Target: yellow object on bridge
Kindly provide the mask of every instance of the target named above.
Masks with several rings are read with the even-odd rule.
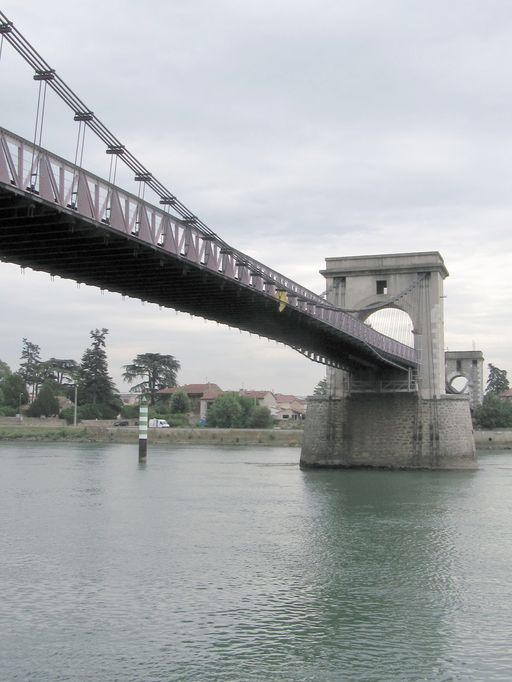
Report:
[[[288,301],[286,291],[282,290],[277,290],[276,292],[276,296],[279,302],[279,312],[283,312],[285,308]]]

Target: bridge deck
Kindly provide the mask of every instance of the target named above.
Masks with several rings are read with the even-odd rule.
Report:
[[[346,368],[365,365],[378,367],[396,363],[404,367],[417,366],[414,350],[376,332],[344,312],[337,310],[313,293],[227,245],[215,236],[203,234],[192,225],[158,209],[41,149],[34,150],[29,142],[0,129],[0,259],[7,261],[214,320],[282,342],[307,354],[313,359]],[[286,292],[287,304],[281,313],[276,295],[279,290]],[[37,164],[37,183],[28,190],[34,175],[34,157]]]

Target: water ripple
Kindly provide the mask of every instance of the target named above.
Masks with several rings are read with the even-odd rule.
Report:
[[[131,446],[29,446],[4,446],[0,499],[0,588],[0,659],[4,680],[44,682],[91,680],[104,681],[310,681],[511,680],[512,587],[508,577],[512,556],[510,483],[503,470],[512,467],[512,454],[487,455],[477,475],[391,472],[302,472],[290,463],[290,449],[227,450],[202,448],[153,449],[146,469],[138,470]]]

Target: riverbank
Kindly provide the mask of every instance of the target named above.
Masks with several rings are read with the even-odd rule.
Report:
[[[257,445],[299,447],[302,441],[302,430],[268,429],[218,429],[196,428],[173,428],[169,429],[149,429],[148,442],[161,444],[220,445],[241,445],[250,446]],[[49,441],[98,442],[137,443],[139,430],[135,427],[115,427],[96,424],[76,427],[49,423],[42,425],[24,424],[0,425],[0,441]]]
[[[493,449],[498,450],[508,450],[512,449],[512,429],[493,429],[495,430],[474,431],[475,444],[477,448]]]
[[[27,420],[20,424],[15,421],[9,422],[5,418],[0,421],[0,441],[39,441],[56,442],[61,441],[84,442],[99,442],[136,443],[138,439],[138,427],[113,427],[110,422],[91,422],[74,427],[67,425],[60,420]],[[301,447],[303,431],[298,429],[218,429],[196,428],[149,429],[149,443],[204,445],[241,445],[252,446],[256,445]],[[512,450],[512,429],[496,429],[483,431],[474,431],[475,444],[477,448],[504,450]]]

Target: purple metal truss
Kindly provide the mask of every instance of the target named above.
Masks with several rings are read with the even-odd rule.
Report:
[[[275,301],[286,292],[286,305],[326,326],[334,328],[370,348],[377,355],[384,354],[387,362],[414,366],[418,364],[416,351],[372,329],[349,314],[334,307],[320,296],[240,251],[233,249],[213,233],[207,233],[191,220],[173,215],[167,210],[153,205],[130,193],[0,127],[0,182],[29,195],[36,195],[57,206],[63,211],[73,213],[154,247],[168,254],[210,270]],[[310,359],[327,364],[338,364],[310,351],[303,351]]]

